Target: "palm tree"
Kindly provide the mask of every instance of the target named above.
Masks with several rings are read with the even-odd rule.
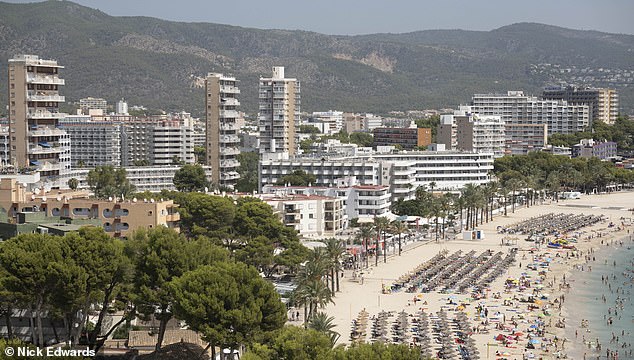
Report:
[[[493,200],[498,190],[499,185],[496,181],[492,181],[484,186],[483,191],[486,201],[487,214],[486,215],[486,222],[488,223],[490,218],[491,222],[493,219]]]
[[[376,251],[376,255],[375,266],[379,265],[378,264],[379,251],[381,239],[381,235],[383,235],[383,243],[384,249],[383,247],[384,262],[386,262],[385,233],[390,225],[389,219],[385,217],[381,216],[382,217],[374,217],[374,226],[376,230],[377,236]]]
[[[398,235],[398,253],[400,257],[401,255],[402,251],[402,247],[401,234],[409,232],[409,228],[406,223],[402,222],[404,221],[394,220],[391,227],[393,233]]]
[[[362,239],[365,252],[364,257],[366,267],[367,269],[369,265],[368,263],[369,259],[368,258],[368,253],[369,241],[374,235],[374,230],[370,224],[364,224],[360,226],[359,231],[357,236],[361,239]]]
[[[515,178],[511,178],[507,180],[506,185],[512,193],[512,210],[513,214],[515,212],[516,194],[517,190],[521,188],[523,185],[523,181],[519,179]]]
[[[339,282],[339,274],[341,271],[341,264],[342,258],[346,251],[346,248],[340,240],[333,238],[329,238],[322,241],[325,245],[326,254],[329,259],[331,278],[335,280],[334,282],[331,282],[331,288],[334,294],[335,290],[335,283],[336,281],[336,290],[338,293],[340,291]]]
[[[323,307],[328,303],[333,301],[332,299],[333,293],[323,279],[327,276],[328,272],[331,268],[330,260],[324,248],[316,248],[310,251],[306,262],[297,274],[297,288],[293,291],[292,300],[296,305],[304,307],[304,320],[306,324],[318,307]]]
[[[323,308],[329,303],[334,303],[331,290],[328,287],[323,281],[314,279],[307,282],[299,284],[293,293],[295,302],[296,304],[304,306],[304,322],[306,327],[312,317],[317,311],[318,308]]]
[[[460,224],[460,231],[462,234],[463,228],[463,210],[465,209],[466,205],[465,198],[464,198],[463,194],[458,195],[453,203],[454,209],[454,211],[458,211],[460,215],[459,214]]]
[[[334,323],[334,317],[330,316],[323,312],[316,312],[311,318],[308,324],[308,328],[324,333],[329,336],[329,337],[333,346],[339,338],[340,334],[333,330],[336,326]]]

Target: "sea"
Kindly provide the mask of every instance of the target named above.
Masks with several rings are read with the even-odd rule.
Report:
[[[633,237],[629,235],[608,245],[603,245],[599,248],[594,247],[594,260],[583,266],[583,272],[580,268],[573,270],[570,281],[572,287],[566,295],[564,306],[567,315],[566,322],[566,338],[571,347],[566,346],[569,359],[634,359],[634,244]]]

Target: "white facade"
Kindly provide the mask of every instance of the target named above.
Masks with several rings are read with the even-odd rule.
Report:
[[[323,158],[265,159],[260,160],[259,176],[261,188],[268,184],[276,184],[278,180],[296,170],[302,170],[317,177],[314,185],[326,187],[336,186],[339,180],[346,177],[354,177],[359,185],[382,185],[389,186],[393,201],[399,198],[409,199],[414,197],[416,188],[434,182],[439,190],[457,190],[470,183],[478,185],[486,183],[490,180],[489,172],[493,170],[493,153],[482,153],[447,151],[432,152],[428,151],[417,151],[392,154],[378,154],[349,157]]]
[[[307,186],[288,186],[267,185],[263,187],[263,194],[274,194],[278,196],[297,195],[315,195],[340,198],[342,201],[342,205],[345,210],[345,217],[346,221],[357,218],[380,216],[384,216],[390,213],[391,199],[390,190],[388,186],[376,185],[353,185],[339,186],[344,184],[336,184],[337,186],[329,187]],[[350,178],[348,182],[354,184],[355,178]]]
[[[130,183],[135,186],[137,192],[142,192],[146,191],[153,192],[159,192],[162,190],[176,190],[173,181],[174,175],[182,166],[169,165],[171,166],[126,167],[126,176]],[[69,174],[69,178],[75,178],[79,180],[79,188],[86,189],[89,187],[86,179],[90,169],[74,169]],[[203,166],[207,179],[211,180],[211,169],[207,166]]]
[[[473,112],[470,106],[461,106],[460,109],[449,115],[441,115],[441,119],[438,138],[439,142],[444,143],[448,149],[489,153],[493,153],[496,158],[504,156],[506,139],[505,134],[505,124],[500,116],[484,116]]]
[[[106,100],[102,98],[97,98],[89,97],[87,98],[83,98],[79,100],[80,110],[82,114],[87,115],[90,113],[90,110],[100,110],[102,114],[107,113],[108,105]]]
[[[121,166],[121,132],[122,126],[117,123],[99,121],[93,123],[90,116],[77,115],[73,116],[70,115],[60,120],[60,127],[64,129],[69,134],[72,146],[71,150],[72,168],[91,167],[109,165],[117,167]]]
[[[300,96],[300,83],[297,79],[284,77],[284,67],[273,67],[273,76],[270,78],[260,78],[259,87],[259,111],[258,120],[260,136],[260,153],[274,152],[284,152],[294,155],[297,153],[298,143],[296,135],[300,122],[301,103]]]
[[[333,197],[314,195],[297,195],[273,196],[262,195],[262,200],[271,205],[280,216],[285,225],[293,227],[302,237],[319,238],[333,237],[337,235],[343,230],[346,222],[344,210],[342,204],[342,199]]]
[[[326,134],[333,134],[337,133],[341,131],[343,127],[343,112],[330,110],[326,112],[313,112],[309,120],[306,124],[317,127],[321,133]]]
[[[128,104],[123,98],[116,103],[116,114],[124,115],[128,115]]]
[[[542,100],[532,96],[527,96],[521,91],[510,91],[505,94],[474,94],[471,105],[473,111],[478,113],[482,116],[500,116],[505,124],[522,125],[532,124],[537,125],[547,124],[549,135],[554,133],[569,134],[582,131],[590,125],[591,119],[590,108],[586,105],[572,105],[562,100]]]

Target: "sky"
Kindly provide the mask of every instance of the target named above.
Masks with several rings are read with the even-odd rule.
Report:
[[[333,0],[190,0],[74,0],[74,2],[97,9],[114,16],[147,16],[169,20],[189,22],[209,22],[265,29],[307,30],[327,34],[350,35],[376,33],[400,33],[421,30],[440,29],[489,30],[519,22],[535,22],[582,30],[595,30],[614,33],[634,34],[634,0]],[[7,2],[18,3],[33,2],[33,0],[3,0]]]

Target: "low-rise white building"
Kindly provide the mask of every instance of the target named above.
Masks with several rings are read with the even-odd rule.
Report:
[[[174,174],[182,167],[179,165],[171,165],[167,166],[154,166],[130,167],[126,168],[126,177],[136,188],[137,193],[146,191],[153,192],[159,192],[162,190],[176,190],[173,182]],[[73,169],[69,175],[69,178],[74,178],[79,180],[79,189],[88,189],[87,176],[90,169]],[[208,166],[203,166],[208,181],[211,181],[211,168]]]
[[[336,197],[342,200],[342,205],[344,209],[344,219],[347,221],[351,219],[368,217],[372,218],[376,216],[385,216],[390,214],[391,200],[390,190],[388,186],[378,185],[352,185],[356,182],[354,178],[345,178],[332,187],[308,186],[289,186],[267,185],[263,187],[262,194],[274,194],[278,196],[299,195],[315,195],[331,197]],[[346,224],[343,228],[347,228]]]
[[[279,196],[274,194],[261,195],[262,200],[271,205],[281,218],[283,223],[288,226],[293,227],[302,237],[319,238],[333,237],[339,234],[344,228],[346,221],[342,198],[316,195],[312,195],[292,194]]]
[[[420,151],[404,152],[393,154],[378,154],[343,157],[299,158],[288,159],[282,158],[265,158],[260,161],[259,168],[259,179],[260,189],[267,185],[274,185],[285,176],[297,170],[302,170],[317,177],[314,186],[333,187],[343,178],[354,177],[358,185],[383,185],[389,187],[393,202],[400,198],[407,199],[414,198],[416,187],[434,182],[439,190],[457,190],[469,183],[479,185],[490,181],[489,172],[493,170],[493,153],[482,153],[447,151]]]

